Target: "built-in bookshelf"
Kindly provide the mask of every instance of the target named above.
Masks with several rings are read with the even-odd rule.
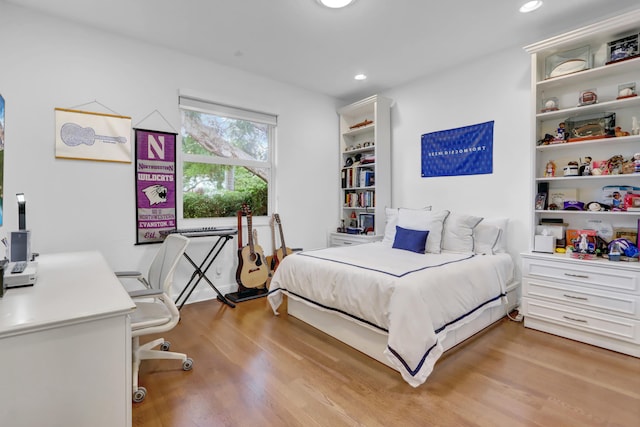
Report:
[[[342,232],[330,232],[330,245],[360,244],[381,239],[384,233],[384,209],[391,205],[390,131],[390,116],[391,100],[380,96],[373,96],[338,109],[340,123],[339,162],[340,184],[339,196],[340,200],[340,223],[337,228],[341,228]]]
[[[637,52],[640,27],[640,9],[525,47],[531,55],[532,79],[532,123],[531,146],[533,161],[531,251],[522,254],[524,326],[640,357],[640,265],[634,257],[606,256],[597,256],[596,243],[587,242],[587,236],[596,235],[607,242],[616,239],[616,230],[639,230],[640,216],[633,198],[616,199],[615,192],[639,193],[640,175],[632,160],[640,150],[640,136],[637,122],[640,117],[640,57]],[[560,230],[561,247],[559,252],[552,246],[541,249],[536,244],[548,240],[547,229]],[[563,253],[563,248],[572,246],[573,253]]]

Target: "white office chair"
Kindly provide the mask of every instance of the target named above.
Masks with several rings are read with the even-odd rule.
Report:
[[[186,371],[192,369],[193,361],[184,354],[180,353],[169,352],[170,343],[162,338],[140,345],[139,338],[144,335],[166,332],[175,327],[179,321],[180,317],[179,311],[169,295],[176,267],[188,244],[189,238],[176,234],[170,234],[166,238],[152,261],[146,278],[139,272],[132,271],[126,272],[116,272],[116,276],[120,279],[136,279],[145,285],[144,289],[129,291],[129,294],[136,304],[136,308],[131,316],[132,338],[132,353],[133,401],[137,403],[143,401],[146,396],[146,389],[138,386],[138,374],[141,361],[148,359],[175,359],[182,360],[182,369]],[[152,350],[159,345],[161,350]]]

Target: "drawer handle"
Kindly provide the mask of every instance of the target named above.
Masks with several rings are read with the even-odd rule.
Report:
[[[563,315],[563,318],[573,321],[583,323],[587,323],[587,320],[573,318],[565,315]]]
[[[575,296],[566,294],[563,294],[564,297],[572,299],[579,300],[588,301],[588,298],[586,297]]]
[[[351,242],[346,241],[342,243],[345,245],[350,245],[353,243]]]
[[[566,276],[580,278],[588,279],[590,277],[586,275],[574,274],[568,273],[564,273]]]

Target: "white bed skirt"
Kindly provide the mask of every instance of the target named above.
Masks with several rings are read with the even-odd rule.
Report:
[[[319,309],[290,295],[287,302],[288,314],[308,324],[362,352],[374,359],[392,368],[397,370],[386,357],[384,351],[387,346],[388,334],[358,321],[341,316],[333,312]],[[459,327],[448,332],[442,344],[445,351],[453,347],[504,317],[510,311],[517,307],[520,297],[520,285],[517,281],[507,286],[507,304],[493,307],[487,309],[473,320]]]

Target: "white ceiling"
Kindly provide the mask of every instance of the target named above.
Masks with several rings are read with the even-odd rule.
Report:
[[[526,0],[440,0],[358,0],[344,10],[324,9],[313,0],[4,0],[10,3],[181,51],[348,101],[375,93],[509,47],[520,47],[549,37],[638,7],[638,0],[544,0],[544,7],[532,13],[522,14],[517,10]],[[354,81],[353,75],[363,72],[370,77],[365,81]]]

